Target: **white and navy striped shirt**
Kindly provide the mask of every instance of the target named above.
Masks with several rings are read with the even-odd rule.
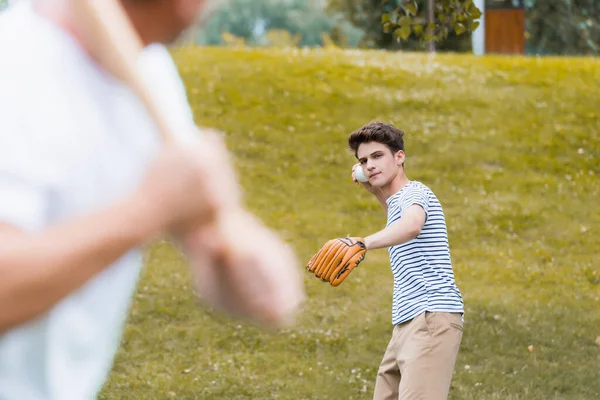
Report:
[[[394,281],[392,319],[392,323],[396,325],[409,320],[426,311],[455,312],[464,313],[462,296],[455,282],[451,261],[448,238],[444,214],[440,203],[434,193],[425,185],[417,181],[411,181],[393,195],[387,199],[388,211],[387,227],[401,219],[404,210],[415,204],[420,205],[426,213],[426,220],[420,234],[414,239],[404,244],[393,246],[388,249]]]

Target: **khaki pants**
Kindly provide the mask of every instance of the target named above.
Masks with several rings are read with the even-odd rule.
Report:
[[[461,313],[427,312],[421,314],[409,321],[394,327],[393,334],[385,353],[377,374],[373,400],[443,400],[447,398],[456,359],[462,338],[463,328]]]

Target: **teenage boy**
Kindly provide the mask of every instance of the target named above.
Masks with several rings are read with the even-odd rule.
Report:
[[[429,187],[418,181],[410,180],[405,172],[404,132],[387,123],[375,122],[366,125],[351,134],[348,140],[349,145],[359,162],[351,168],[353,181],[358,184],[355,174],[356,168],[361,168],[368,180],[361,185],[376,197],[388,215],[385,229],[364,238],[366,250],[388,248],[393,277],[392,336],[377,373],[373,399],[378,400],[409,400],[416,399],[441,400],[447,397],[455,364],[463,333],[463,299],[454,279],[444,213],[439,200]]]

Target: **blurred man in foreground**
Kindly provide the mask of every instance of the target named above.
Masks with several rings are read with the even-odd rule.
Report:
[[[165,47],[199,18],[207,14],[208,2],[199,0],[121,0],[122,6],[146,48],[140,56],[140,70],[154,92],[160,97],[179,140],[173,144],[163,145],[155,125],[141,103],[124,84],[112,76],[91,56],[68,0],[20,1],[0,15],[0,217],[0,396],[2,400],[95,399],[109,373],[142,265],[141,246],[163,234],[173,238],[190,258],[198,295],[214,306],[235,315],[275,323],[292,314],[304,296],[299,279],[295,274],[296,258],[290,249],[243,207],[236,178],[226,150],[218,135],[196,128],[180,77]],[[274,268],[278,270],[279,285],[275,284]]]

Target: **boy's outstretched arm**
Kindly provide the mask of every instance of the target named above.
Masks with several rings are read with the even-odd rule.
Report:
[[[424,210],[421,206],[414,204],[406,209],[403,213],[402,218],[388,226],[380,231],[365,237],[365,245],[368,250],[384,248],[402,244],[414,239],[419,235],[426,219],[426,214]]]
[[[420,205],[414,204],[404,210],[402,217],[382,230],[367,237],[349,237],[337,238],[327,241],[308,263],[306,269],[324,282],[329,282],[333,286],[339,286],[347,277],[363,260],[367,251],[380,248],[384,248],[409,242],[418,236],[426,220],[425,210]]]

